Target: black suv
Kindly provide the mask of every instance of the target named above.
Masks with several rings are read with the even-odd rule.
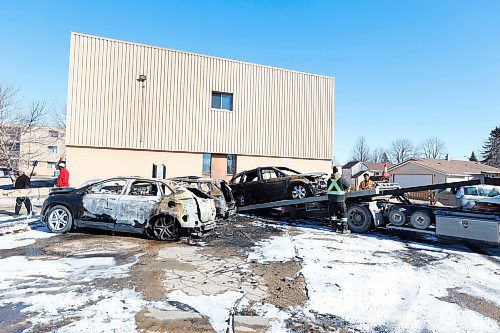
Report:
[[[230,182],[230,186],[232,190],[237,206],[243,206],[255,203],[268,202],[287,199],[301,199],[310,196],[316,196],[326,193],[326,179],[327,173],[309,173],[303,174],[294,170],[284,167],[261,167],[252,170],[244,171],[235,175]]]

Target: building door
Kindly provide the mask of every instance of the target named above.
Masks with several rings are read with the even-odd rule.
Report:
[[[227,155],[219,154],[212,154],[211,167],[211,178],[218,179],[224,179],[224,181],[227,177]]]

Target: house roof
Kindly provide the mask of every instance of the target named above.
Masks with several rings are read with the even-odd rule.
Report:
[[[427,159],[411,159],[409,160],[394,166],[390,168],[390,171],[394,170],[406,164],[411,163],[427,168],[446,175],[465,175],[487,173],[496,173],[500,174],[500,168],[490,166],[476,162],[469,161],[453,160]]]
[[[357,164],[361,162],[359,161],[352,161],[347,163],[341,168],[346,169],[347,169],[351,168]]]
[[[383,170],[384,168],[384,164],[386,163],[378,163],[368,162],[364,162],[364,163],[368,168],[368,169],[372,171],[375,170]],[[391,167],[391,164],[388,163],[388,168]]]
[[[351,178],[357,178],[361,176],[366,173],[367,173],[368,170],[364,170],[362,171],[361,171],[351,176]]]

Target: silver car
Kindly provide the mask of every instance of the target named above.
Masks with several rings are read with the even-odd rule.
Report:
[[[454,206],[468,209],[473,208],[476,202],[481,199],[495,196],[500,195],[500,186],[486,185],[475,185],[473,186],[465,186],[457,188],[449,188],[442,190],[438,190],[436,194],[436,201],[443,205],[448,206]]]

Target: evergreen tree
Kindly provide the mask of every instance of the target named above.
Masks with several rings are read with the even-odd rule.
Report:
[[[390,160],[386,152],[383,152],[381,160],[382,163],[389,163],[390,161]]]
[[[500,167],[500,127],[496,126],[490,133],[490,135],[483,147],[482,157],[483,157],[482,163],[492,166],[496,167]]]
[[[476,156],[474,151],[472,151],[470,158],[469,156],[469,161],[478,162],[478,160]]]

